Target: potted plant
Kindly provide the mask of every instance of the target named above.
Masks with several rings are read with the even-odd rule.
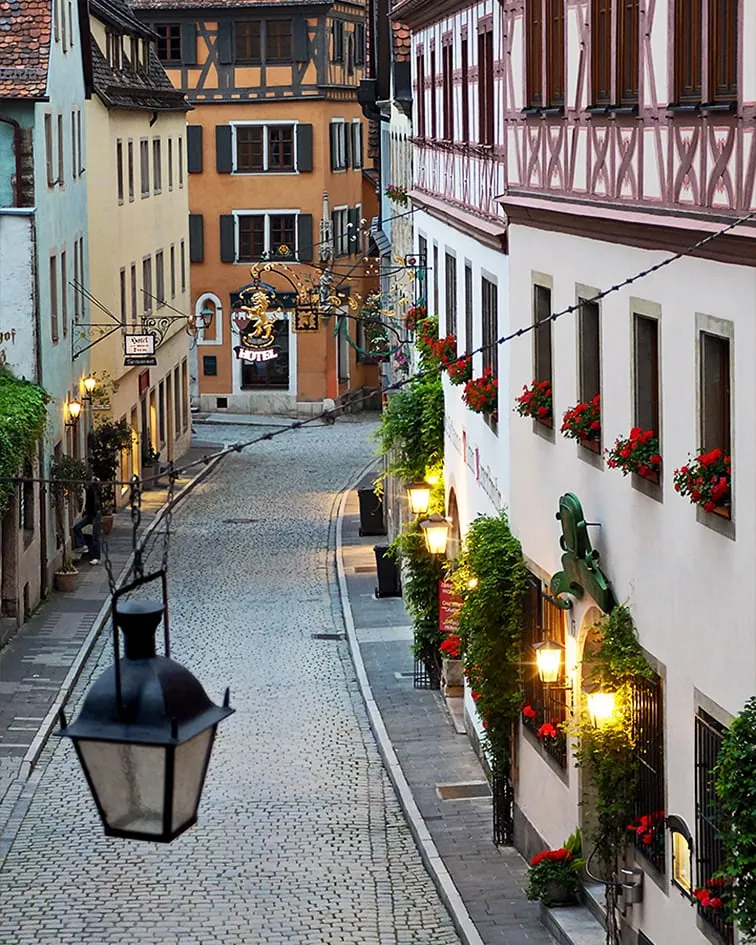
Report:
[[[85,483],[91,479],[92,474],[88,466],[84,461],[68,455],[64,455],[58,460],[53,461],[50,467],[50,474],[52,481],[51,489],[54,505],[57,535],[60,544],[65,544],[66,533],[65,518],[65,504],[67,500],[71,499],[77,503],[81,502]]]
[[[461,638],[457,634],[449,633],[441,643],[439,647],[442,660],[442,672],[441,677],[443,695],[448,696],[462,695],[464,684],[464,666],[461,651],[462,643]]]
[[[419,323],[427,318],[427,306],[423,303],[419,303],[408,308],[405,318],[405,324],[408,331],[415,331]]]
[[[662,458],[659,452],[659,442],[653,430],[643,430],[639,427],[632,427],[628,438],[617,438],[613,447],[606,450],[608,468],[618,468],[626,475],[631,472],[658,482],[659,474],[662,462]]]
[[[450,382],[454,385],[460,385],[465,384],[472,379],[472,357],[468,355],[456,359],[444,365],[447,371]]]
[[[722,449],[717,448],[708,452],[702,453],[674,472],[674,488],[680,495],[689,497],[691,503],[702,506],[705,511],[729,514],[731,479],[731,458],[725,455]]]
[[[497,420],[498,408],[498,381],[492,374],[491,367],[486,367],[481,377],[467,381],[464,387],[463,398],[468,408],[474,412],[489,415]]]
[[[577,403],[579,404],[564,413],[561,431],[566,437],[575,439],[582,444],[600,441],[601,432],[601,408],[600,395],[596,394],[590,401]]]
[[[114,484],[119,466],[121,451],[131,446],[133,435],[131,428],[125,419],[118,421],[103,418],[89,434],[88,443],[89,462],[93,476],[97,477],[102,484],[101,490],[103,510],[102,532],[107,534],[112,526],[112,516],[115,506],[115,489]]]
[[[432,357],[441,363],[441,366],[445,368],[447,364],[456,360],[457,354],[457,339],[455,334],[447,334],[445,338],[440,338],[431,342],[430,347]]]
[[[152,488],[156,484],[155,480],[160,470],[159,462],[160,458],[160,453],[154,450],[150,442],[148,441],[143,444],[141,457],[142,479],[142,487],[147,490]]]
[[[529,417],[543,423],[551,423],[553,416],[553,398],[551,381],[545,380],[533,380],[530,386],[524,385],[522,394],[516,400],[515,408],[520,416]]]
[[[405,188],[400,185],[389,184],[384,191],[387,198],[401,206],[406,206],[408,201],[408,196]]]
[[[79,573],[70,557],[66,555],[63,559],[61,566],[54,574],[54,581],[56,589],[62,592],[71,593],[76,589],[77,577]]]
[[[539,900],[547,906],[566,905],[577,903],[577,893],[584,864],[581,854],[581,833],[577,829],[567,840],[561,849],[541,851],[531,859],[528,874],[528,885],[526,891],[528,899]]]

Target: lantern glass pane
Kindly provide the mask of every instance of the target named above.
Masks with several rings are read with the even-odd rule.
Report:
[[[431,489],[429,485],[424,483],[421,483],[408,486],[408,492],[410,509],[413,514],[424,514],[428,511],[430,500]]]
[[[195,817],[201,796],[208,759],[212,747],[216,726],[214,726],[175,748],[174,765],[174,782],[173,815],[171,829],[175,831]]]
[[[536,657],[539,676],[542,682],[547,683],[553,683],[558,682],[561,664],[561,657],[562,653],[561,648],[552,645],[540,646],[536,651]]]
[[[445,552],[448,535],[448,527],[446,523],[439,525],[432,525],[425,528],[426,543],[430,554],[442,554]]]
[[[76,744],[98,800],[107,826],[115,830],[150,835],[162,835],[164,831],[166,748],[135,744],[77,740]]]
[[[587,698],[589,714],[593,725],[599,727],[608,723],[612,720],[615,704],[615,694],[599,691],[588,694]]]

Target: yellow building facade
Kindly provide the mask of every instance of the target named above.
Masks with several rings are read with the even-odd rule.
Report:
[[[126,480],[158,452],[161,464],[178,458],[189,447],[191,432],[189,392],[190,378],[191,308],[186,157],[186,100],[173,88],[157,58],[154,34],[132,15],[121,0],[91,0],[90,21],[94,90],[86,114],[89,190],[89,288],[93,326],[74,340],[74,353],[89,346],[90,369],[98,382],[88,408],[95,426],[99,415],[127,421],[133,431],[133,447],[122,454],[121,479]],[[129,490],[121,488],[121,502]]]

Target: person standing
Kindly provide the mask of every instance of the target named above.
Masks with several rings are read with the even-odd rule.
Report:
[[[100,543],[102,520],[102,503],[100,491],[100,483],[97,477],[93,477],[92,481],[86,486],[84,507],[82,516],[74,525],[73,529],[77,550],[82,550],[89,554],[90,565],[96,565],[100,563]],[[91,525],[91,535],[85,534],[83,529]]]

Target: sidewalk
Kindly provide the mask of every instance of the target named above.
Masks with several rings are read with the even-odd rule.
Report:
[[[67,595],[54,590],[0,652],[0,835],[4,819],[32,770],[43,747],[56,724],[59,707],[64,704],[110,613],[108,578],[104,564],[91,567],[85,555],[78,565],[80,574],[75,592]],[[115,515],[113,529],[106,539],[116,584],[122,584],[131,561],[132,528],[129,510],[125,509]],[[167,496],[168,478],[164,476],[159,487],[143,492],[140,533],[142,537],[152,533],[160,523]],[[175,493],[178,501],[219,462],[214,460],[207,465],[198,464],[176,480]],[[195,443],[176,464],[180,466],[219,450],[218,444]]]
[[[357,491],[345,494],[338,525],[337,560],[345,622],[356,671],[382,755],[424,859],[466,945],[554,945],[554,940],[539,919],[539,904],[527,900],[524,893],[526,863],[513,847],[495,847],[492,841],[491,795],[442,801],[437,787],[474,782],[484,790],[485,775],[466,735],[458,732],[439,692],[413,689],[412,627],[401,598],[374,598],[376,576],[373,546],[386,540],[359,536],[359,513]],[[374,477],[371,473],[360,485],[369,487]]]

